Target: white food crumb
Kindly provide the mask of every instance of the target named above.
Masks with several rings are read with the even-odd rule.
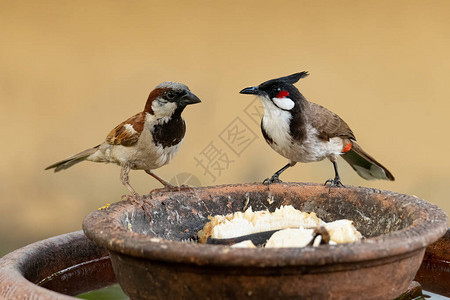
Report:
[[[300,228],[298,229],[286,229],[275,232],[270,239],[266,242],[266,248],[291,247],[305,247],[311,242],[314,237],[314,229],[309,229]]]
[[[247,240],[240,242],[233,245],[230,247],[237,248],[256,248],[256,247],[251,240]]]

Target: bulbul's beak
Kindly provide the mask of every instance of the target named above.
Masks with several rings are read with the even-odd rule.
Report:
[[[181,104],[186,106],[187,105],[198,103],[202,102],[201,101],[196,95],[190,92],[189,92],[183,96],[182,97],[180,103],[181,101]]]
[[[257,95],[259,94],[259,90],[258,87],[249,87],[247,88],[246,88],[240,91],[240,94],[252,94]]]

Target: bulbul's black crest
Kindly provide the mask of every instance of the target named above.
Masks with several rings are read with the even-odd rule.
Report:
[[[263,89],[270,86],[282,84],[283,85],[289,84],[287,85],[292,85],[299,81],[300,79],[308,76],[310,74],[306,71],[302,71],[304,72],[301,72],[282,77],[274,79],[269,80],[259,85],[260,88]]]
[[[283,81],[290,84],[294,84],[300,80],[300,79],[308,76],[310,74],[306,71],[302,71],[304,72],[301,72],[286,76],[275,79],[269,80],[272,81]]]

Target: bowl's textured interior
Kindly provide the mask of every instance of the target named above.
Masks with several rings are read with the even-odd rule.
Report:
[[[70,296],[105,287],[116,282],[107,250],[98,246],[86,237],[82,231],[77,231],[46,239],[26,246],[16,250],[0,258],[0,299],[31,299],[64,300],[77,299]]]
[[[143,211],[133,212],[121,215],[122,226],[132,228],[132,231],[169,240],[179,241],[194,237],[196,233],[203,228],[209,215],[223,215],[238,211],[242,211],[251,206],[253,211],[268,210],[272,212],[282,205],[291,205],[304,212],[314,212],[323,220],[327,222],[346,218],[354,221],[355,226],[360,230],[364,237],[374,237],[405,228],[413,223],[420,212],[410,205],[394,200],[391,194],[383,194],[374,190],[366,190],[365,195],[358,190],[345,190],[345,200],[342,196],[341,191],[335,189],[328,195],[328,189],[317,187],[322,192],[318,195],[314,189],[303,189],[301,194],[294,188],[287,188],[281,191],[277,190],[272,185],[272,192],[256,187],[250,186],[244,191],[235,187],[219,187],[223,193],[209,196],[205,199],[201,193],[187,193],[184,197],[174,196],[162,201],[157,197],[148,201],[154,205],[151,209],[151,223]]]
[[[180,298],[201,297],[207,296],[218,299],[244,298],[250,295],[266,298],[281,297],[307,297],[344,298],[365,295],[369,298],[391,298],[400,294],[407,288],[420,264],[425,247],[443,235],[446,229],[446,215],[439,208],[416,197],[368,188],[332,188],[330,194],[327,187],[311,184],[275,184],[270,186],[270,191],[262,184],[244,184],[197,188],[188,191],[154,194],[147,198],[149,216],[143,211],[126,202],[119,202],[106,209],[93,212],[86,218],[83,226],[87,236],[110,251],[114,269],[119,282],[124,290],[133,298],[158,298],[164,295]],[[251,206],[254,211],[266,209],[271,211],[282,205],[289,205],[306,212],[314,212],[326,222],[344,218],[353,220],[356,227],[366,238],[360,242],[340,245],[322,245],[318,247],[269,249],[238,249],[222,246],[180,242],[195,236],[208,220],[207,216],[242,211]],[[369,290],[368,284],[376,287]]]

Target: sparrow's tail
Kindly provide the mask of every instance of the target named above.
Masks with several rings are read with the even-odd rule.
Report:
[[[364,151],[362,149],[357,143],[353,141],[351,150],[342,155],[341,155],[351,166],[358,174],[358,175],[367,180],[381,179],[385,180],[394,181],[395,179],[393,175],[382,165],[378,162],[372,157]]]
[[[96,147],[85,150],[68,158],[61,161],[55,163],[44,169],[46,170],[55,168],[54,169],[55,172],[66,169],[76,164],[85,160],[92,154],[96,152],[99,146],[96,146]]]

